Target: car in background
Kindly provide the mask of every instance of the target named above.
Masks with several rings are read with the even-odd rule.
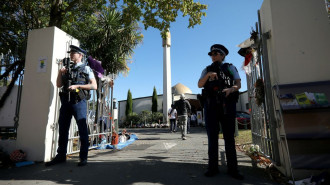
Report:
[[[238,129],[247,129],[245,128],[249,129],[251,128],[250,119],[250,114],[246,113],[247,112],[237,111],[236,114],[236,119],[238,122]]]

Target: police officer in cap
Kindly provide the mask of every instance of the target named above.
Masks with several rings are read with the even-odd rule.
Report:
[[[78,126],[81,145],[79,154],[80,160],[77,166],[84,166],[87,164],[87,160],[89,144],[88,132],[86,123],[87,105],[86,101],[89,99],[89,90],[93,90],[97,89],[97,84],[93,73],[90,67],[86,65],[83,60],[86,51],[74,45],[70,45],[70,58],[73,63],[73,67],[70,66],[70,70],[65,67],[60,69],[57,78],[57,87],[59,88],[63,87],[61,94],[60,92],[61,105],[59,117],[59,141],[58,145],[57,154],[55,158],[49,162],[45,163],[46,167],[60,163],[66,162],[67,147],[69,131],[72,115],[76,121]],[[71,70],[71,74],[67,73]]]
[[[219,44],[212,45],[208,54],[212,60],[212,64],[208,66],[204,69],[198,82],[198,87],[202,88],[202,93],[205,116],[205,122],[208,138],[208,154],[209,158],[208,163],[208,170],[204,175],[208,177],[214,176],[219,173],[218,164],[219,155],[218,146],[218,140],[220,128],[219,122],[220,122],[224,137],[227,162],[227,173],[235,179],[243,180],[244,178],[238,171],[238,165],[236,153],[234,136],[235,126],[236,103],[238,99],[238,91],[241,87],[241,79],[235,66],[228,63],[224,63],[225,58],[229,52],[227,48]]]

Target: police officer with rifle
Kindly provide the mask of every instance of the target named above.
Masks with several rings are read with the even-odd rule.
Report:
[[[72,115],[76,121],[78,126],[81,145],[79,154],[80,160],[77,166],[85,166],[87,162],[89,143],[88,133],[86,120],[87,110],[87,103],[86,101],[90,98],[89,91],[97,89],[97,85],[94,74],[89,66],[87,66],[84,60],[84,55],[86,55],[86,51],[74,45],[70,45],[70,51],[67,52],[70,53],[70,58],[63,59],[64,66],[59,71],[57,78],[57,87],[63,89],[60,93],[61,105],[59,117],[59,141],[58,145],[57,154],[55,158],[49,162],[44,163],[47,166],[49,166],[61,163],[66,162],[67,147],[69,131]],[[73,62],[71,65],[71,61]]]
[[[219,44],[212,45],[208,54],[212,60],[212,64],[208,66],[204,69],[198,82],[198,87],[202,88],[202,105],[204,106],[205,122],[208,138],[208,154],[209,158],[208,163],[208,170],[204,175],[208,177],[212,177],[219,173],[218,164],[219,155],[218,146],[218,140],[220,128],[220,123],[222,129],[224,138],[227,162],[227,174],[238,180],[243,180],[244,178],[238,171],[238,165],[236,153],[234,136],[235,128],[236,103],[238,100],[239,93],[238,91],[241,87],[241,79],[235,66],[231,64],[223,62],[229,52],[227,48]]]

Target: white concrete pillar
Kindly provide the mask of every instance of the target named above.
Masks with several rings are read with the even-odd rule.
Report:
[[[59,102],[58,89],[56,86],[56,80],[59,68],[58,67],[58,61],[66,57],[66,53],[70,44],[79,45],[78,41],[63,31],[55,27],[48,27],[48,28],[33,30],[29,31],[27,47],[24,77],[20,110],[18,131],[16,145],[18,149],[21,149],[27,153],[27,160],[38,161],[49,161],[56,151],[57,141],[54,136],[58,133],[52,129],[56,124],[58,115],[56,111],[59,107],[58,100]]]
[[[169,30],[166,34],[166,39],[163,39],[162,45],[163,47],[163,107],[164,123],[166,123],[168,122],[168,118],[167,113],[169,108],[170,108],[172,101],[171,82],[171,65],[170,56],[171,36]]]

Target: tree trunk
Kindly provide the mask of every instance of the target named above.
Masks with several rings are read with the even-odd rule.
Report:
[[[61,27],[63,20],[63,14],[62,16],[63,10],[61,9],[62,1],[63,0],[52,0],[51,3],[50,17],[49,26],[55,26],[59,28],[61,28]]]

